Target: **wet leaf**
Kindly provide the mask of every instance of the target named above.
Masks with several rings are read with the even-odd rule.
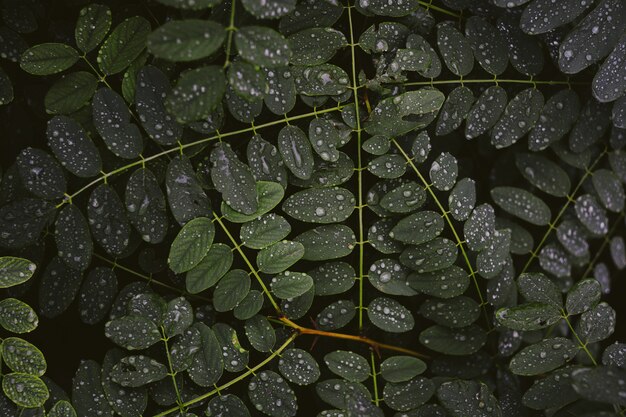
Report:
[[[221,207],[222,213],[227,220],[233,223],[247,223],[265,214],[274,208],[283,199],[284,193],[283,187],[279,184],[274,182],[258,181],[256,184],[256,193],[258,196],[258,203],[257,210],[251,214],[243,214],[234,210],[224,202],[222,202]]]
[[[126,188],[125,199],[125,203],[129,220],[141,235],[143,240],[150,243],[158,243],[163,240],[167,232],[168,222],[167,218],[165,198],[153,173],[148,168],[140,168],[133,173],[129,179]]]
[[[469,41],[456,29],[452,25],[440,24],[437,27],[437,42],[440,52],[447,67],[454,74],[462,77],[467,75],[472,71],[474,63],[474,58]]]
[[[441,215],[433,211],[423,211],[408,216],[399,221],[390,233],[390,237],[402,242],[416,245],[427,242],[437,237],[443,230],[444,226],[444,222]]]
[[[143,50],[146,45],[147,38],[151,30],[150,24],[146,19],[136,16],[127,19],[120,23],[111,33],[99,49],[97,61],[100,69],[105,75],[110,75],[118,73],[127,68]]]
[[[259,271],[266,273],[273,274],[284,271],[290,267],[303,257],[305,250],[304,246],[298,242],[283,240],[283,241],[275,243],[259,251],[256,259]]]
[[[408,381],[427,370],[427,365],[420,359],[410,356],[391,356],[383,361],[380,365],[380,371],[382,376],[386,381],[395,383]]]
[[[118,345],[128,350],[136,350],[145,349],[157,343],[161,340],[161,335],[155,323],[142,316],[135,315],[124,316],[105,323],[105,335]]]
[[[550,209],[542,200],[525,190],[513,187],[496,187],[491,190],[491,195],[495,202],[499,206],[507,212],[515,216],[532,224],[539,225],[545,225],[549,223],[551,219],[551,214]]]
[[[528,88],[517,95],[511,100],[505,109],[504,113],[491,132],[491,143],[497,148],[504,148],[512,145],[528,133],[535,125],[540,116],[540,112],[544,105],[544,99],[542,93],[535,88]]]
[[[458,129],[469,113],[475,98],[472,92],[472,90],[464,86],[457,87],[448,94],[439,114],[436,126],[436,135],[441,136],[446,135]]]
[[[234,38],[237,49],[242,58],[256,65],[271,68],[285,66],[289,63],[292,53],[287,40],[280,34],[269,27],[255,26],[246,26],[238,30]]]
[[[104,267],[95,267],[87,276],[82,284],[79,296],[79,312],[82,322],[89,324],[96,324],[104,319],[112,306],[118,290],[118,284],[116,276],[112,269]]]
[[[422,377],[416,377],[406,381],[397,383],[391,382],[386,384],[383,391],[385,402],[388,406],[394,410],[403,411],[408,411],[420,406],[429,400],[435,392],[435,384],[429,379]]]
[[[233,261],[233,255],[230,247],[221,243],[213,243],[207,254],[197,265],[187,272],[185,281],[187,290],[193,294],[199,293],[215,285],[229,270]]]
[[[119,256],[125,250],[129,243],[131,230],[129,221],[126,214],[126,210],[119,197],[112,187],[106,184],[101,184],[91,192],[87,209],[88,221],[93,239],[108,253],[115,256]]]
[[[263,215],[256,219],[243,224],[240,230],[240,236],[243,245],[253,249],[264,249],[285,238],[291,232],[291,226],[284,217],[274,213],[269,213]]]
[[[468,355],[477,352],[486,342],[487,335],[484,330],[476,325],[472,325],[465,327],[451,329],[440,325],[434,325],[422,331],[419,336],[420,343],[432,350],[441,353],[449,355]]]
[[[343,221],[349,217],[353,211],[356,200],[352,193],[346,189],[336,187],[323,189],[309,189],[298,192],[287,198],[282,205],[282,209],[289,215],[294,218],[305,222],[316,223],[334,223]]]
[[[485,19],[478,16],[473,16],[466,20],[465,30],[465,34],[476,59],[484,70],[491,74],[496,75],[502,74],[506,69],[508,65],[508,54],[506,42],[498,30]]]
[[[303,131],[299,128],[295,126],[286,126],[279,131],[278,144],[278,149],[287,168],[297,177],[302,179],[306,179],[310,178],[313,171],[314,160],[309,140]]]
[[[594,197],[588,194],[584,194],[577,198],[574,206],[577,217],[584,226],[592,233],[599,235],[605,235],[608,231],[608,218],[605,210],[600,205]]]
[[[182,73],[175,86],[167,97],[165,103],[166,109],[175,116],[178,122],[183,123],[200,120],[209,117],[221,101],[226,91],[226,80],[223,72],[221,68],[217,66],[207,66],[188,70]]]
[[[255,316],[247,320],[245,324],[245,331],[248,339],[253,348],[261,352],[270,352],[273,348],[276,341],[276,333],[266,317],[259,315],[255,315]]]
[[[339,49],[347,45],[346,37],[340,32],[331,28],[310,28],[294,34],[288,37],[290,48],[293,52],[293,56],[290,62],[294,65],[318,65],[329,61]]]
[[[553,305],[536,302],[532,302],[513,307],[501,308],[496,313],[496,318],[500,324],[514,330],[535,330],[547,327],[559,321],[561,317],[559,309]]]
[[[36,265],[30,261],[26,259],[10,256],[0,257],[0,288],[6,288],[22,284],[30,279],[36,270]]]
[[[230,311],[244,302],[249,293],[251,284],[250,276],[244,271],[239,269],[235,269],[230,271],[220,279],[213,293],[213,302],[215,310],[219,312]]]
[[[30,48],[23,53],[20,59],[20,67],[25,71],[34,75],[49,75],[61,72],[71,67],[78,61],[79,57],[78,53],[75,49],[68,45],[60,43],[43,43]]]
[[[367,311],[368,317],[373,324],[383,330],[393,333],[400,333],[410,331],[414,326],[414,319],[411,312],[405,307],[395,300],[387,297],[378,297],[369,304]]]
[[[312,278],[307,274],[299,272],[285,271],[277,275],[272,279],[270,284],[272,292],[278,297],[282,299],[288,299],[297,297],[303,294],[313,287],[314,283]]]
[[[9,332],[18,334],[27,333],[33,331],[38,325],[39,320],[37,315],[33,309],[27,304],[14,298],[7,298],[0,300],[0,326]]]
[[[80,109],[87,104],[95,92],[98,84],[98,81],[95,76],[88,72],[82,71],[78,71],[66,75],[54,84],[48,91],[44,99],[44,104],[47,112],[51,113],[66,114],[72,113]]]
[[[130,117],[130,113],[122,97],[111,89],[105,88],[101,88],[95,93],[92,104],[93,118],[94,125],[107,146],[114,154],[122,158],[129,159],[137,157],[143,151],[143,144],[139,128],[134,124],[129,122]]]
[[[437,390],[437,396],[440,402],[449,414],[453,417],[475,416],[476,417],[496,417],[502,415],[499,404],[486,385],[480,382],[474,381],[457,380],[442,383]]]
[[[350,351],[337,350],[324,355],[324,362],[328,367],[330,371],[346,380],[353,382],[363,382],[369,378],[371,371],[370,365],[366,359],[360,355]]]
[[[573,90],[566,89],[560,91],[548,99],[541,112],[538,122],[529,134],[529,149],[532,151],[538,151],[546,148],[563,137],[567,133],[568,133],[578,118],[581,106],[578,96]]]
[[[5,395],[18,406],[28,408],[33,408],[42,406],[49,397],[49,392],[44,382],[36,376],[15,372],[4,375],[2,379],[2,388]]]
[[[451,298],[463,294],[468,287],[470,282],[468,275],[463,269],[454,265],[445,269],[421,274],[414,273],[409,275],[407,281],[412,288],[425,294],[440,298]]]
[[[252,403],[256,409],[271,417],[292,417],[296,415],[298,408],[296,396],[290,386],[277,373],[268,370],[260,372],[258,375],[253,376],[248,385],[248,394]]]
[[[320,371],[318,363],[311,354],[301,349],[294,348],[288,349],[283,352],[278,362],[278,368],[281,374],[288,380],[293,383],[300,385],[309,385],[317,381],[320,376]]]
[[[147,45],[150,52],[157,57],[177,62],[182,61],[191,61],[200,59],[209,56],[218,50],[226,38],[226,31],[222,25],[211,20],[186,19],[167,22],[151,33],[147,38]]]
[[[316,317],[316,321],[320,329],[326,331],[331,331],[339,329],[345,326],[355,317],[356,311],[355,312],[356,307],[352,301],[346,300],[339,300],[329,305],[320,311]]]
[[[471,298],[464,296],[461,296],[448,299],[427,299],[420,307],[420,314],[424,317],[440,325],[452,328],[465,327],[473,323],[479,318],[480,312],[479,305]]]
[[[215,227],[210,219],[202,217],[198,217],[185,224],[172,243],[169,254],[168,261],[170,268],[176,273],[180,273],[188,271],[195,267],[204,258],[208,252],[215,236]]]
[[[16,372],[23,373],[39,377],[45,373],[47,368],[47,364],[43,354],[36,346],[20,338],[14,337],[10,337],[3,340],[1,345],[2,351],[2,360],[11,371]]]
[[[48,146],[49,146],[63,167],[67,169],[73,174],[80,177],[92,177],[99,174],[102,170],[102,164],[99,152],[93,142],[79,124],[69,117],[63,116],[56,116],[48,122],[47,129]]]
[[[127,387],[140,387],[158,381],[167,377],[167,368],[162,364],[151,358],[141,355],[129,356],[124,358],[116,365],[112,369],[110,375],[112,380],[122,386]]]
[[[491,86],[483,92],[472,106],[467,116],[467,121],[465,129],[465,135],[466,139],[473,139],[481,135],[489,130],[497,123],[505,109],[508,99],[506,91],[501,86]]]
[[[47,153],[39,149],[33,148],[24,148],[17,157],[17,166],[22,182],[27,189],[38,197],[49,200],[62,197],[65,193],[66,189],[66,183],[62,169],[55,159]]]

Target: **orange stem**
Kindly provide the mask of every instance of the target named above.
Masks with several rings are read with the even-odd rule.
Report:
[[[379,342],[368,337],[324,331],[316,329],[308,328],[301,326],[284,316],[279,318],[279,321],[283,323],[283,324],[296,330],[301,334],[306,334],[325,337],[335,338],[354,341],[367,344],[377,351],[380,349],[384,349],[394,351],[421,358],[429,359],[429,356],[409,349]]]

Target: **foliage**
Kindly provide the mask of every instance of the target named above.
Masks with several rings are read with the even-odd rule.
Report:
[[[45,125],[35,146],[22,148],[6,168],[0,186],[0,287],[7,289],[0,303],[0,324],[6,331],[0,350],[0,416],[90,417],[95,416],[391,416],[619,416],[626,410],[626,345],[615,342],[616,312],[607,302],[613,274],[626,268],[624,233],[626,114],[626,4],[620,0],[575,1],[565,0],[356,0],[172,0],[89,3],[3,0],[0,12],[0,112],[19,112],[28,106],[45,108]],[[71,384],[57,384],[44,375],[48,367],[43,353],[27,340],[38,325],[38,315],[60,321],[67,310],[103,332],[108,351],[103,357],[81,361]],[[32,97],[26,84],[34,82],[46,91]],[[37,312],[19,299],[34,296]]]

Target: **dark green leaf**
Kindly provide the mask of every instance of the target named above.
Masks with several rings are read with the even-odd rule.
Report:
[[[557,285],[542,273],[523,273],[518,278],[517,283],[520,295],[522,295],[528,302],[538,302],[552,305],[557,308],[562,308],[562,299],[561,292]]]
[[[74,33],[78,48],[84,53],[90,52],[100,44],[108,32],[111,26],[111,11],[107,5],[91,4],[80,10]]]
[[[437,237],[443,230],[444,226],[444,222],[440,214],[433,211],[423,211],[408,216],[399,221],[390,233],[390,237],[402,242],[417,245],[427,242]]]
[[[225,369],[230,372],[239,372],[246,368],[249,360],[249,352],[240,345],[236,330],[226,324],[218,323],[213,326],[213,330],[221,348],[221,356],[223,356],[224,364]]]
[[[464,296],[460,296],[449,299],[427,299],[420,307],[420,314],[424,317],[437,323],[438,324],[452,328],[468,326],[473,323],[479,318],[480,312],[480,307],[473,299]]]
[[[172,243],[169,254],[168,261],[170,268],[176,273],[182,273],[190,270],[200,263],[208,252],[215,236],[215,228],[213,223],[210,219],[203,217],[199,217],[190,221],[183,226]]]
[[[577,369],[572,372],[571,381],[576,392],[582,397],[592,401],[604,402],[613,404],[626,405],[626,401],[621,381],[625,380],[626,376],[626,372],[616,367],[604,366]]]
[[[588,278],[577,282],[568,292],[566,300],[566,310],[570,315],[574,315],[583,313],[594,307],[600,300],[602,294],[600,282],[592,278]]]
[[[416,376],[422,373],[427,369],[427,365],[420,359],[410,356],[391,356],[383,361],[380,365],[380,371],[382,376],[386,381],[394,383],[409,381]]]
[[[127,68],[143,50],[146,45],[147,38],[151,30],[150,23],[142,17],[138,16],[134,16],[127,19],[120,23],[112,32],[99,49],[97,61],[100,69],[106,75],[110,75],[118,73]]]
[[[69,114],[75,112],[87,104],[95,92],[98,84],[98,81],[95,76],[88,72],[82,71],[78,71],[66,75],[54,84],[47,92],[44,101],[45,107],[48,113]]]
[[[320,311],[320,312],[317,316],[316,321],[320,329],[327,331],[335,330],[346,326],[354,317],[356,313],[356,307],[352,301],[346,300],[339,300],[329,305]]]
[[[261,250],[257,256],[257,264],[260,271],[265,273],[274,274],[284,271],[301,259],[304,254],[304,247],[301,243],[283,240],[285,241],[275,243]]]
[[[283,199],[284,193],[283,187],[278,183],[263,181],[258,181],[256,184],[256,193],[258,196],[258,207],[256,211],[250,214],[243,214],[234,210],[224,202],[222,202],[221,209],[224,216],[227,220],[233,223],[246,223],[258,218],[271,210]]]
[[[331,372],[351,382],[362,382],[366,380],[370,377],[371,369],[367,360],[360,355],[350,351],[337,350],[329,353],[324,356],[324,362],[328,367]]]
[[[549,194],[560,197],[565,197],[569,192],[571,186],[569,177],[565,171],[555,163],[539,155],[527,153],[516,154],[515,161],[519,171],[532,185]]]
[[[247,320],[245,324],[245,330],[248,340],[253,348],[261,352],[270,352],[273,348],[276,341],[276,333],[266,317],[259,315],[255,315],[255,316]]]
[[[202,323],[195,323],[193,328],[198,331],[200,335],[201,345],[199,349],[194,356],[191,364],[187,371],[189,376],[193,382],[203,387],[209,387],[217,383],[222,374],[224,367],[224,360],[222,354],[222,350],[213,330]]]
[[[80,364],[72,381],[72,402],[76,409],[78,416],[86,416],[94,414],[104,417],[113,417],[114,413],[105,396],[101,381],[101,368],[99,364],[92,360],[85,360]]]
[[[435,392],[435,384],[429,379],[422,377],[416,377],[407,381],[396,383],[391,382],[386,384],[383,391],[386,405],[394,410],[403,411],[408,411],[420,406],[429,400]]]
[[[345,36],[340,32],[331,28],[310,28],[291,35],[288,39],[293,55],[291,63],[295,65],[318,65],[327,62],[334,56],[338,49],[344,47],[347,43]]]
[[[248,26],[239,29],[236,33],[235,38],[235,44],[240,55],[244,59],[256,65],[272,68],[277,67],[286,66],[289,62],[292,52],[286,39],[280,34],[269,27],[255,26]]]
[[[140,234],[143,240],[150,243],[159,243],[164,239],[168,225],[165,198],[153,173],[148,168],[140,168],[133,173],[127,183],[125,197],[125,203],[128,213],[128,217],[130,221]]]
[[[89,324],[96,324],[105,318],[113,303],[118,290],[118,285],[116,275],[112,269],[104,267],[95,267],[87,276],[82,284],[79,296],[79,312],[82,322]]]
[[[79,271],[84,271],[90,265],[93,251],[93,246],[87,222],[77,205],[69,204],[62,209],[58,216],[55,228],[55,240],[58,251],[58,256],[62,260],[70,267]]]
[[[590,310],[582,314],[578,326],[578,334],[585,344],[590,343],[598,342],[606,339],[614,333],[616,321],[616,311],[605,302],[602,302]]]
[[[97,148],[91,139],[78,123],[73,119],[69,117],[60,115],[52,118],[48,123],[46,132],[49,146],[63,167],[75,175],[81,177],[92,177],[98,175],[102,170],[102,163],[100,155]]]
[[[270,213],[262,215],[258,218],[243,224],[240,230],[240,236],[243,245],[253,249],[263,249],[285,238],[291,232],[291,227],[285,218],[274,213]]]
[[[508,99],[506,91],[501,86],[491,86],[483,92],[473,105],[467,116],[467,121],[465,131],[465,135],[466,139],[473,139],[481,135],[489,130],[497,123],[505,109]]]
[[[118,345],[128,350],[136,350],[148,348],[161,340],[161,335],[155,323],[142,316],[133,315],[131,316],[126,316],[110,321],[105,324],[105,335]]]
[[[491,195],[495,203],[499,205],[505,211],[515,216],[532,224],[539,225],[545,225],[549,223],[551,219],[551,212],[549,207],[543,201],[526,190],[514,187],[506,187],[496,187],[491,190]]]
[[[139,128],[134,124],[129,122],[130,117],[130,113],[122,97],[109,88],[101,88],[95,93],[92,104],[93,116],[93,122],[97,131],[102,138],[109,149],[117,156],[127,159],[131,159],[136,157],[143,151],[143,144]]]
[[[514,356],[511,361],[509,367],[512,372],[518,375],[525,375],[525,376],[542,374],[553,370],[561,366],[573,358],[578,350],[578,346],[567,338],[560,337],[545,339],[537,343],[523,349]]]
[[[230,394],[225,394],[212,398],[207,407],[206,415],[210,417],[228,416],[231,417],[250,417],[250,414],[245,403],[236,395]]]
[[[165,104],[168,111],[175,116],[180,123],[186,123],[203,119],[211,115],[221,101],[225,92],[226,82],[223,70],[217,66],[205,66],[183,72],[178,80],[176,85],[166,99]]]
[[[462,77],[467,75],[472,71],[474,63],[474,58],[469,41],[456,29],[452,25],[444,24],[437,25],[437,42],[440,52],[447,67],[454,74]]]
[[[497,417],[502,416],[500,405],[487,386],[481,382],[460,380],[445,382],[437,388],[437,396],[440,402],[449,414],[453,417],[465,417],[469,416],[476,417]]]
[[[306,179],[310,178],[313,171],[314,160],[313,155],[309,141],[304,132],[299,128],[295,126],[285,126],[279,133],[277,145],[283,160],[287,168],[297,177],[302,179]]]
[[[491,143],[497,148],[502,148],[511,146],[528,133],[535,125],[539,117],[544,104],[544,99],[542,94],[537,88],[528,88],[517,95],[510,101],[505,110],[504,113],[491,132]]]
[[[209,20],[187,19],[168,22],[158,28],[147,37],[147,45],[150,52],[157,57],[177,62],[180,61],[191,61],[200,59],[209,56],[218,50],[226,38],[226,32],[223,26],[216,22]]]
[[[268,370],[260,372],[258,375],[253,376],[248,385],[248,393],[250,400],[256,408],[258,410],[271,417],[292,417],[296,415],[298,408],[296,396],[290,386],[277,373]]]
[[[272,278],[271,283],[271,289],[274,294],[280,298],[285,299],[295,298],[303,294],[313,287],[314,283],[312,278],[308,275],[304,273],[298,272],[285,271]]]
[[[249,293],[251,284],[250,276],[244,271],[239,269],[235,269],[230,271],[220,279],[213,293],[213,302],[215,310],[219,312],[230,311],[244,302]]]
[[[559,309],[553,305],[535,302],[512,307],[499,309],[496,313],[496,317],[499,323],[506,327],[515,330],[535,330],[547,327],[559,321],[561,317]]]
[[[139,387],[158,381],[167,377],[167,368],[162,364],[151,358],[141,355],[136,356],[129,356],[122,359],[118,364],[114,366],[110,374],[113,381],[122,386],[127,387]]]
[[[449,355],[468,355],[477,352],[486,342],[487,335],[485,331],[476,325],[473,324],[467,327],[452,329],[439,325],[432,326],[422,331],[419,336],[420,342],[425,346],[434,351]]]
[[[215,285],[220,278],[230,269],[233,261],[233,255],[230,247],[221,243],[214,243],[205,257],[194,267],[186,275],[186,290],[193,294],[199,293]]]
[[[66,190],[66,183],[62,169],[55,159],[47,153],[39,149],[33,148],[24,148],[17,157],[17,165],[22,182],[27,189],[38,197],[50,200],[63,197]]]
[[[36,313],[30,306],[23,302],[14,298],[5,298],[0,301],[0,325],[6,330],[13,333],[25,333],[33,331],[37,327],[39,320]]]
[[[283,352],[278,362],[278,369],[283,376],[291,382],[300,385],[308,385],[314,383],[319,379],[320,375],[319,365],[313,356],[309,353],[301,349],[293,348]]]
[[[407,280],[411,288],[429,295],[441,298],[451,298],[463,294],[468,287],[470,282],[468,275],[463,269],[453,264],[451,267],[441,270],[420,274],[414,273],[409,275]]]
[[[366,311],[371,322],[378,327],[388,332],[395,333],[400,333],[410,331],[414,326],[414,319],[411,312],[405,307],[393,299],[385,297],[380,297],[371,301]]]
[[[25,71],[34,75],[49,75],[61,72],[71,67],[78,61],[79,57],[78,52],[70,46],[60,43],[43,43],[30,48],[22,54],[20,61],[20,67]]]
[[[92,191],[89,198],[89,202],[87,207],[88,221],[93,239],[108,253],[114,256],[119,256],[125,250],[129,243],[130,239],[131,227],[128,219],[126,215],[126,210],[119,197],[112,187],[107,184],[101,184]]]

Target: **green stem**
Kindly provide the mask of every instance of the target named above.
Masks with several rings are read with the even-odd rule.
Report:
[[[501,79],[494,78],[490,79],[457,79],[443,80],[421,81],[404,83],[403,86],[425,86],[438,85],[461,84],[491,83],[498,84],[504,83],[517,84],[544,85],[588,85],[590,82],[580,82],[549,80],[518,79]]]
[[[172,383],[176,396],[176,401],[178,408],[182,415],[185,410],[176,379],[176,372],[174,372],[168,342],[169,338],[166,336],[164,327],[161,326],[162,341],[163,341],[165,348],[167,361],[169,369],[169,375],[172,379]]]
[[[263,280],[258,273],[258,272],[254,267],[245,253],[241,250],[241,246],[233,236],[228,229],[220,217],[214,212],[214,217],[217,222],[221,227],[230,240],[241,257],[249,268],[250,272],[254,275],[266,296],[278,314],[281,315],[282,311],[265,284]]]
[[[456,241],[457,246],[459,247],[477,292],[481,307],[484,313],[487,326],[490,327],[489,315],[485,307],[487,303],[485,301],[479,286],[475,271],[469,259],[464,243],[456,229],[448,212],[432,189],[432,187],[417,168],[413,161],[396,140],[392,139],[393,143],[406,160],[418,177],[436,204],[447,223]]]
[[[68,196],[55,207],[59,208],[69,202],[74,198],[90,188],[114,175],[122,173],[133,167],[142,165],[148,162],[169,154],[183,151],[185,149],[202,144],[227,137],[241,135],[252,131],[282,124],[301,119],[312,117],[331,112],[339,111],[345,106],[339,105],[334,107],[293,116],[276,120],[252,127],[242,129],[235,131],[223,133],[184,144],[176,145],[171,148],[147,157],[135,161],[106,173],[90,182],[72,194]]]
[[[156,280],[150,276],[143,274],[125,266],[96,253],[94,253],[93,257],[98,259],[111,265],[114,269],[116,268],[140,278],[146,280],[148,284],[153,284],[181,294],[187,297],[193,298],[211,303],[211,299],[194,294],[189,293],[184,290]]]
[[[373,386],[374,398],[374,402],[376,406],[379,406],[380,401],[379,397],[378,388],[377,375],[375,359],[374,351],[372,350],[370,351],[371,355],[371,360],[372,376]]]
[[[362,154],[361,150],[362,132],[360,120],[360,109],[358,97],[358,84],[356,68],[355,47],[355,42],[352,15],[352,8],[348,7],[348,12],[350,36],[351,57],[352,65],[352,86],[355,108],[357,143],[357,164],[358,202],[357,208],[359,227],[359,236],[358,240],[359,250],[359,278],[359,305],[358,309],[359,321],[359,330],[363,329],[364,283],[365,268],[364,265],[364,249],[365,241],[364,237],[363,214],[364,207],[363,202]]]
[[[531,252],[530,257],[525,264],[520,274],[520,275],[526,272],[538,256],[540,251],[550,235],[552,231],[556,229],[558,222],[565,213],[571,203],[575,201],[575,196],[585,182],[593,173],[593,169],[600,161],[605,154],[609,151],[605,148],[604,150],[589,167],[585,169],[585,173],[575,187],[571,194],[567,196],[567,200],[560,210],[556,217],[549,224],[549,226],[538,245]]]
[[[572,334],[575,338],[577,341],[579,345],[584,351],[590,359],[594,366],[598,365],[595,359],[592,354],[587,347],[586,343],[583,342],[573,327],[570,321],[569,321],[567,313],[562,309],[561,310],[562,318],[564,319]]]
[[[232,41],[233,33],[237,30],[234,24],[235,20],[236,0],[231,0],[231,9],[229,26],[225,29],[229,32],[228,33],[226,48],[225,54],[226,52],[225,62],[223,68],[227,68],[230,64],[230,56],[232,45]]]
[[[461,18],[461,15],[452,11],[436,6],[432,5],[432,0],[429,2],[423,1],[419,1],[419,4],[423,6],[428,10],[428,9],[432,10],[451,16],[458,18]]]
[[[297,337],[299,333],[294,333],[276,350],[264,360],[252,368],[248,368],[248,370],[235,378],[211,391],[208,392],[182,404],[183,407],[187,408],[192,405],[202,401],[220,392],[253,374],[269,363],[275,358],[280,355],[282,351],[286,349]],[[162,417],[178,411],[179,407],[174,407],[153,416],[154,417]]]

